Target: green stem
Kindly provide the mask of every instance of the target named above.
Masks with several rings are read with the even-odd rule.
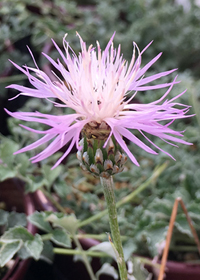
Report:
[[[116,251],[116,258],[120,275],[120,279],[123,280],[129,279],[127,277],[127,272],[123,251],[120,234],[119,227],[117,219],[117,212],[114,191],[113,179],[111,175],[108,179],[101,177],[100,178],[101,183],[104,189],[104,194],[107,205],[109,217],[109,220],[111,231],[112,236],[114,244],[114,248]]]
[[[51,240],[51,239],[53,235],[52,233],[49,233],[41,235],[42,241]]]
[[[158,167],[156,167],[151,177],[142,184],[135,190],[130,194],[125,197],[118,202],[117,201],[116,206],[117,208],[129,202],[134,199],[137,195],[148,187],[153,181],[157,179],[160,175],[166,168],[168,164],[166,161],[165,163]],[[78,224],[79,229],[80,228],[97,220],[101,218],[107,214],[108,212],[108,210],[106,209],[89,218],[82,221]]]
[[[84,234],[80,233],[75,236],[79,239],[94,239],[98,240],[103,241],[107,240],[108,236],[107,234]],[[43,241],[47,240],[51,240],[51,239],[53,235],[52,233],[47,233],[49,234],[45,234],[41,235],[41,237]],[[121,239],[124,241],[128,240],[129,237],[127,236],[121,236]],[[68,236],[71,238],[73,238],[73,236],[71,235]]]
[[[56,246],[53,250],[53,251],[55,254],[66,255],[81,255],[83,251],[71,249],[57,248]],[[155,263],[151,262],[153,261],[144,257],[139,257],[137,256],[133,258],[136,259],[137,259],[142,263],[146,265],[148,265],[159,269],[160,268],[160,264]],[[104,252],[90,251],[85,251],[86,256],[95,257],[99,257],[97,258],[104,257],[108,257],[112,258],[111,256]]]
[[[77,238],[80,239],[94,239],[102,241],[106,241],[108,239],[108,235],[106,234],[83,234],[79,233],[78,235],[77,233]],[[121,239],[125,241],[129,239],[129,237],[127,236],[121,236]]]
[[[75,234],[73,237],[73,241],[74,240],[76,247],[77,245],[78,250],[80,251],[85,265],[89,275],[90,275],[91,280],[96,280],[96,278],[94,274],[91,266],[89,262],[85,251],[83,250],[81,245],[77,237],[76,236]]]
[[[82,255],[82,251],[80,250],[67,249],[59,248],[54,248],[53,251],[55,254],[72,255]],[[107,254],[103,252],[91,251],[85,251],[85,255],[87,256],[96,257],[112,257]]]

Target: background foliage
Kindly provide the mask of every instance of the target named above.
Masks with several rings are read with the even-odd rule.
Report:
[[[0,4],[0,65],[0,117],[3,121],[1,127],[2,132],[0,154],[1,161],[0,168],[0,180],[18,176],[26,182],[26,191],[34,191],[43,186],[59,195],[64,207],[71,213],[76,213],[78,219],[84,219],[105,208],[102,191],[99,181],[88,175],[83,174],[79,167],[74,155],[70,156],[65,163],[49,174],[50,168],[55,160],[56,155],[45,161],[39,166],[30,164],[28,159],[35,151],[15,156],[11,155],[18,148],[32,142],[38,136],[25,130],[18,126],[21,121],[10,119],[6,122],[7,117],[3,110],[3,106],[12,111],[18,110],[37,110],[43,112],[65,113],[53,108],[51,104],[31,99],[25,104],[28,98],[20,97],[13,101],[8,102],[8,98],[12,97],[17,93],[4,87],[13,82],[28,85],[27,80],[10,64],[8,58],[20,65],[33,65],[32,59],[25,45],[30,47],[40,67],[45,71],[49,71],[49,66],[41,54],[42,50],[57,59],[57,54],[52,48],[51,37],[61,46],[63,34],[68,33],[68,41],[78,53],[79,44],[74,31],[78,31],[88,45],[100,42],[103,49],[114,31],[116,31],[115,44],[121,43],[125,58],[129,59],[132,54],[132,45],[133,39],[142,50],[152,39],[153,45],[143,54],[143,65],[161,51],[163,55],[150,71],[155,72],[178,68],[180,84],[176,86],[171,96],[181,92],[187,88],[187,93],[178,100],[194,107],[190,110],[197,116],[172,124],[179,130],[185,130],[185,141],[194,142],[193,146],[182,146],[178,149],[170,146],[158,139],[152,139],[156,144],[168,151],[176,158],[176,163],[160,152],[158,157],[147,154],[130,144],[130,148],[139,160],[142,167],[138,168],[129,163],[123,173],[115,176],[117,201],[139,186],[140,181],[149,177],[156,165],[162,163],[168,158],[170,166],[151,187],[140,195],[130,204],[119,210],[119,218],[122,234],[130,236],[129,243],[125,242],[125,248],[130,249],[128,253],[141,251],[152,256],[157,253],[157,245],[164,239],[174,200],[178,196],[182,197],[199,232],[200,210],[199,212],[200,194],[199,186],[200,178],[200,134],[200,82],[199,78],[200,70],[200,8],[195,1],[183,1],[184,5],[179,5],[178,1],[138,0],[101,0],[75,1],[65,1],[59,0],[42,2],[34,0],[2,0]],[[194,244],[185,218],[180,210],[177,218],[175,231],[179,233],[174,235],[172,247],[176,245],[181,240],[187,244]],[[159,98],[163,92],[158,90],[151,93],[145,92],[137,96],[137,101],[146,103]],[[88,226],[84,229],[89,232],[100,233],[108,231],[108,224],[105,220]],[[41,128],[41,124],[32,124],[35,129]]]

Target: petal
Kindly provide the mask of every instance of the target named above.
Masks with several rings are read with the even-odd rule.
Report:
[[[139,166],[139,164],[136,159],[130,151],[124,141],[119,133],[118,134],[117,128],[114,127],[113,130],[113,134],[118,143],[128,156],[133,163],[138,166]]]
[[[33,143],[21,149],[14,153],[14,154],[18,154],[24,152],[34,149],[43,144],[47,142],[56,136],[56,134],[47,134],[41,138]]]
[[[125,137],[138,146],[147,152],[153,154],[158,154],[153,150],[140,140],[133,134],[128,130],[124,128],[119,126],[120,127],[117,127],[118,132]]]

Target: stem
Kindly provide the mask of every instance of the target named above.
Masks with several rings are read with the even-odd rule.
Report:
[[[79,233],[75,236],[79,239],[94,239],[102,241],[106,241],[108,237],[108,235],[106,234],[85,234]],[[45,234],[41,235],[41,237],[43,241],[47,240],[51,240],[51,239],[53,235],[52,233],[47,233],[49,234]],[[121,240],[125,241],[129,239],[129,237],[127,236],[121,236]],[[71,238],[73,238],[73,236],[71,235],[68,236]]]
[[[76,235],[78,239],[94,239],[102,241],[106,241],[108,239],[108,235],[106,234],[82,234],[80,233]],[[121,236],[121,240],[125,241],[129,239],[129,237],[127,236]]]
[[[57,248],[56,246],[53,250],[53,251],[55,254],[66,255],[81,255],[83,251],[71,249]],[[134,258],[139,260],[142,263],[146,265],[148,265],[154,267],[158,269],[160,268],[160,264],[155,263],[151,262],[153,261],[144,257],[142,257],[134,256]],[[94,257],[108,257],[112,258],[111,256],[104,252],[94,251],[85,251],[85,255],[87,256]],[[199,260],[197,260],[198,262],[199,264]]]
[[[101,177],[100,178],[101,183],[104,189],[104,194],[107,205],[109,217],[109,221],[111,230],[112,237],[114,242],[114,249],[116,249],[117,257],[118,258],[116,258],[119,270],[121,280],[125,280],[128,279],[127,276],[127,272],[123,251],[120,234],[119,227],[117,219],[117,212],[115,198],[114,196],[113,179],[111,175],[108,179]]]
[[[55,254],[72,255],[82,255],[82,251],[80,250],[68,249],[58,248],[54,248],[53,251]],[[107,254],[103,252],[89,251],[84,251],[84,252],[86,256],[97,257],[112,257]]]
[[[90,264],[87,257],[86,252],[83,250],[81,245],[77,237],[74,234],[73,239],[78,249],[81,253],[83,260],[89,275],[90,275],[91,280],[96,280],[96,278],[94,274]]]
[[[53,235],[52,233],[49,233],[41,235],[42,241],[51,240],[51,239]]]
[[[157,179],[160,175],[166,168],[168,164],[166,161],[165,163],[158,167],[156,167],[151,177],[148,179],[143,183],[135,190],[130,194],[125,197],[118,202],[117,201],[116,206],[117,208],[129,202],[134,199],[137,195],[148,187],[153,181]],[[82,221],[78,224],[79,229],[80,228],[97,220],[101,218],[107,214],[108,212],[108,210],[106,209],[89,218]]]

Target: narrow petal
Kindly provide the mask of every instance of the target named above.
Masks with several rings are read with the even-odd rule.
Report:
[[[139,166],[139,164],[136,159],[130,151],[124,141],[121,136],[118,132],[116,128],[113,129],[113,134],[118,143],[125,152],[129,157],[132,162],[136,165]]]
[[[14,154],[18,154],[24,152],[34,149],[47,142],[56,136],[56,134],[48,134],[42,137],[42,138],[31,144],[21,149],[14,153]]]
[[[128,130],[124,128],[119,126],[117,129],[119,133],[141,148],[147,152],[153,154],[157,154],[156,152],[149,147],[135,136]]]

